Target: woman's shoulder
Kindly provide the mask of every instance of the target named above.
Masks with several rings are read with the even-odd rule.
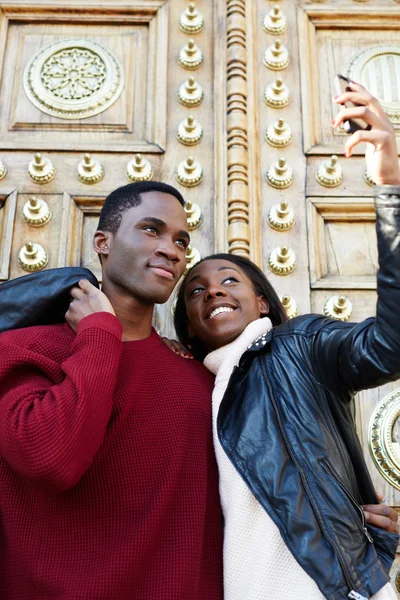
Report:
[[[311,336],[317,334],[324,329],[337,329],[350,328],[354,326],[354,323],[348,323],[330,318],[320,314],[307,314],[305,315],[297,316],[273,328],[271,332],[271,337],[276,337],[290,335]]]

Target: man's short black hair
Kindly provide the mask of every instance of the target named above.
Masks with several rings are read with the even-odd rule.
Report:
[[[131,183],[121,187],[110,193],[106,199],[101,211],[97,230],[110,232],[116,234],[121,223],[123,213],[132,207],[140,206],[142,199],[141,194],[154,191],[172,195],[184,206],[185,202],[183,197],[179,191],[172,186],[167,184],[155,181],[138,182]]]

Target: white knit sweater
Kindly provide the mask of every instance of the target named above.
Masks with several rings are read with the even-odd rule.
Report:
[[[218,439],[216,421],[219,407],[233,369],[249,345],[258,337],[269,330],[272,326],[269,318],[262,318],[249,324],[241,335],[233,342],[209,354],[204,361],[205,365],[216,377],[212,401],[213,417],[213,437],[220,478],[220,494],[225,523],[224,536],[224,600],[323,600],[324,597],[311,577],[305,572],[292,555],[281,537],[279,530],[251,492],[226,455]],[[374,600],[396,600],[396,595],[390,583],[373,596]]]

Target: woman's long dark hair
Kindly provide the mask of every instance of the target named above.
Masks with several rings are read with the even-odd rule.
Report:
[[[177,335],[181,343],[185,346],[190,349],[194,357],[198,360],[203,360],[208,351],[203,342],[196,337],[194,338],[189,336],[188,325],[189,325],[185,302],[185,296],[188,278],[193,269],[203,262],[216,259],[225,260],[234,264],[241,269],[252,283],[255,292],[257,296],[264,296],[268,301],[270,311],[268,315],[259,315],[262,316],[268,316],[271,320],[273,327],[279,325],[288,319],[284,308],[277,294],[265,275],[255,264],[246,258],[240,256],[224,253],[220,253],[206,257],[193,266],[184,278],[180,287],[177,298],[174,314],[174,324]]]

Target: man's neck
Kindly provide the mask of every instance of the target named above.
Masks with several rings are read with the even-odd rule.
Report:
[[[103,284],[102,290],[110,301],[114,309],[116,316],[122,325],[123,330],[122,341],[135,341],[145,339],[151,335],[152,327],[152,321],[154,309],[154,304],[145,304],[127,294],[125,295],[111,286]]]

